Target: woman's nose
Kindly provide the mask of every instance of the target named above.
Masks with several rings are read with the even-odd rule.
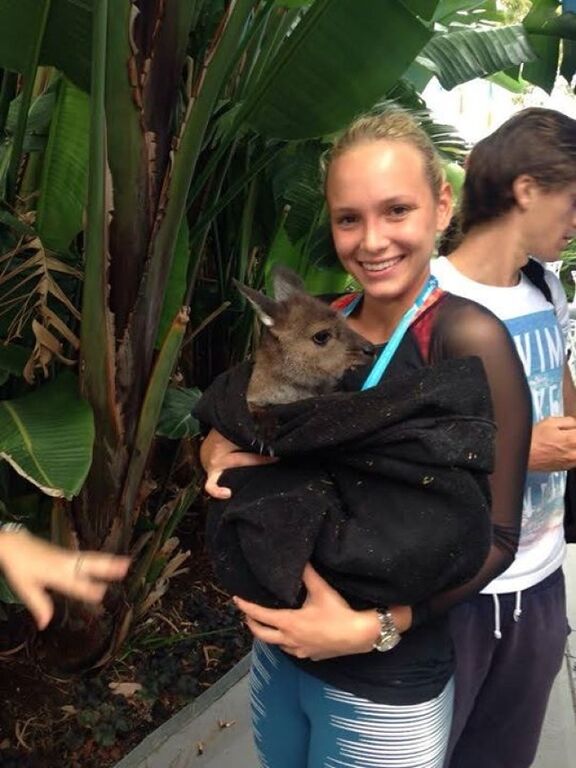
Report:
[[[365,251],[373,253],[381,251],[389,245],[389,238],[384,227],[382,225],[374,224],[367,224],[364,230],[362,244]]]

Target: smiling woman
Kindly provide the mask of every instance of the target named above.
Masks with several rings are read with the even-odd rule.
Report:
[[[440,768],[445,756],[452,713],[453,661],[446,612],[452,605],[475,593],[514,560],[530,434],[530,400],[520,362],[505,328],[488,310],[439,290],[429,270],[436,235],[447,225],[451,210],[451,196],[432,145],[420,127],[404,112],[392,110],[358,119],[337,142],[326,160],[326,193],[335,247],[341,262],[362,286],[362,293],[342,296],[334,304],[357,334],[384,347],[375,364],[356,369],[345,377],[343,398],[355,398],[348,413],[342,408],[308,442],[333,434],[336,421],[345,431],[368,421],[373,442],[385,436],[378,419],[395,413],[397,430],[389,446],[384,438],[375,460],[389,462],[384,485],[371,499],[377,504],[370,512],[361,491],[366,478],[342,495],[350,517],[362,511],[368,537],[347,550],[352,559],[340,561],[331,574],[322,561],[331,537],[325,530],[301,576],[306,596],[300,609],[269,608],[237,596],[236,601],[256,639],[252,679],[253,723],[262,765],[271,768],[320,768],[327,765]],[[451,401],[458,408],[480,393],[484,403],[493,403],[498,461],[490,479],[492,542],[486,562],[467,583],[414,599],[410,605],[399,589],[388,588],[388,599],[351,606],[338,575],[354,573],[363,548],[374,553],[392,583],[406,563],[398,553],[408,542],[414,558],[411,570],[419,574],[434,550],[420,523],[429,516],[426,489],[420,502],[408,500],[413,488],[433,488],[438,467],[421,441],[428,429],[411,431],[409,420],[399,406],[402,399],[423,407],[427,426],[442,423],[438,402],[423,400],[429,395],[415,380],[429,374],[444,377]],[[279,492],[269,473],[298,471],[298,456],[290,456],[289,462],[246,469],[259,463],[259,457],[248,457],[249,443],[237,440],[244,452],[213,429],[203,445],[202,458],[208,472],[207,488],[222,499],[226,495],[215,484],[222,469],[240,466],[261,477],[263,525],[268,525]],[[450,369],[457,358],[480,357],[486,374],[467,386]],[[348,469],[337,464],[337,453],[317,468],[329,475],[329,488],[337,488]],[[292,562],[293,543],[289,536],[270,537],[269,547]],[[368,405],[372,400],[356,390],[373,388],[377,395],[394,390],[399,392],[387,406]],[[394,536],[378,536],[378,526],[399,509]],[[374,569],[368,568],[354,578],[368,590],[375,585]],[[234,424],[210,423],[234,441]],[[341,535],[333,537],[337,555],[345,549]],[[448,516],[435,527],[453,532]],[[459,486],[454,472],[447,485],[453,489]],[[486,418],[477,406],[471,416]],[[356,454],[352,440],[345,455]],[[302,461],[309,462],[309,450],[302,453]],[[466,552],[468,541],[454,548]],[[240,507],[247,498],[238,491]]]

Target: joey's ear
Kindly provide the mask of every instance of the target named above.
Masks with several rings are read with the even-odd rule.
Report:
[[[271,271],[271,275],[274,291],[274,296],[277,301],[283,301],[288,299],[295,293],[301,293],[306,291],[303,281],[297,273],[287,267],[280,265],[275,265]]]
[[[276,301],[262,293],[242,284],[233,278],[234,285],[238,290],[250,303],[254,309],[259,319],[265,326],[270,327],[274,325],[277,319],[278,313],[278,306]]]

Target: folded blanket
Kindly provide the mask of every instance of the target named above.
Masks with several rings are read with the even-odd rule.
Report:
[[[218,577],[227,591],[268,606],[298,606],[302,599],[301,575],[307,560],[355,607],[412,604],[471,578],[483,564],[490,544],[490,499],[488,475],[492,470],[494,431],[490,395],[482,363],[477,357],[448,361],[384,381],[378,387],[361,392],[341,392],[269,408],[268,418],[274,426],[274,439],[264,446],[246,403],[246,391],[252,367],[248,362],[220,376],[205,393],[194,412],[198,418],[246,450],[276,455],[281,460],[273,465],[228,470],[220,481],[234,491],[231,500],[208,502],[207,541]]]

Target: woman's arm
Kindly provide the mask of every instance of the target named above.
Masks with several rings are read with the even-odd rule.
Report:
[[[309,658],[316,661],[339,656],[370,652],[380,635],[380,622],[375,609],[359,611],[352,609],[344,599],[317,573],[311,565],[307,564],[303,573],[303,582],[307,592],[306,600],[300,609],[275,609],[265,608],[237,597],[233,600],[246,617],[246,622],[254,636],[267,643],[277,645],[287,653],[298,658]],[[390,608],[397,630],[402,633],[411,626],[411,609],[407,607]]]
[[[439,594],[414,607],[414,624],[418,625],[430,617],[440,614],[483,589],[486,585],[510,566],[514,559],[519,540],[525,482],[532,427],[532,407],[530,393],[522,365],[507,329],[492,313],[476,304],[461,301],[452,303],[452,307],[440,318],[433,350],[434,358],[477,356],[482,360],[491,393],[496,429],[494,471],[490,479],[492,500],[491,515],[493,534],[491,547],[486,561],[475,577],[462,586]]]

